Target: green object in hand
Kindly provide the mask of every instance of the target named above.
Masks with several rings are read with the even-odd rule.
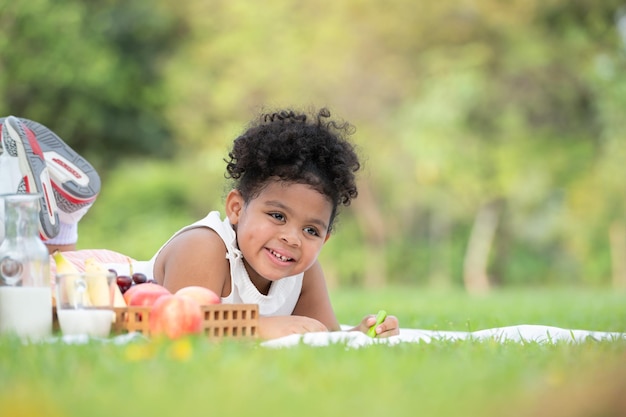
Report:
[[[376,323],[368,329],[367,334],[369,336],[373,338],[377,336],[376,333],[376,327],[380,325],[385,319],[387,317],[387,313],[385,310],[381,310],[377,313],[376,318]]]

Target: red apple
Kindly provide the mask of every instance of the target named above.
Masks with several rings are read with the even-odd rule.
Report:
[[[162,295],[154,304],[149,317],[149,328],[152,336],[166,336],[171,339],[175,339],[186,335],[202,333],[202,312],[199,304],[193,299],[187,296],[169,295]]]
[[[128,306],[130,299],[135,292],[139,289],[137,285],[133,286],[132,286],[122,293],[125,301]]]
[[[199,286],[188,286],[180,289],[174,294],[178,295],[187,296],[193,298],[201,306],[217,304],[221,304],[221,298],[213,291],[205,287]]]
[[[142,284],[139,284],[134,286],[125,293],[124,294],[124,298],[129,306],[143,306],[145,307],[152,306],[159,297],[163,295],[171,295],[171,292],[161,285],[149,283]]]

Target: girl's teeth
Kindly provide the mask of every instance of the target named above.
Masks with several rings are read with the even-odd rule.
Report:
[[[274,256],[282,261],[286,261],[290,260],[290,258],[282,256],[277,253],[273,251],[270,252],[274,255]]]

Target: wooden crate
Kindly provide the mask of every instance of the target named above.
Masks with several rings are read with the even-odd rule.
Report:
[[[258,304],[218,304],[216,305],[202,306],[203,316],[203,330],[206,336],[213,339],[228,338],[256,338],[258,334]],[[116,318],[111,329],[111,334],[116,334],[132,332],[139,332],[150,337],[149,323],[150,307],[126,307],[124,308],[113,308]],[[58,330],[58,322],[55,308],[53,307],[54,329]]]
[[[202,306],[203,316],[203,331],[210,338],[255,338],[258,334],[258,304],[218,304],[216,305]],[[115,308],[116,320],[112,329],[113,333],[139,332],[150,336],[149,321],[150,307],[128,307],[126,308]]]
[[[244,338],[257,337],[258,331],[258,304],[219,304],[218,305],[206,306],[203,307],[203,330],[208,337],[213,337],[218,338],[225,337]]]

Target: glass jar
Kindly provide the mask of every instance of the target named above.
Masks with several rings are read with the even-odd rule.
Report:
[[[0,196],[4,201],[4,239],[0,245],[0,334],[13,333],[23,338],[34,339],[50,335],[52,327],[52,295],[50,279],[50,264],[48,250],[40,238],[38,228],[39,200],[40,194],[7,194]]]

